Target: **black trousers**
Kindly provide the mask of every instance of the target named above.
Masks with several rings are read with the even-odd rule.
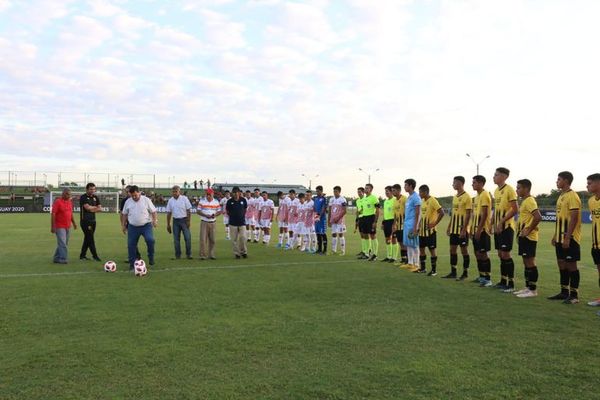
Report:
[[[91,221],[81,220],[80,225],[81,229],[84,235],[84,241],[81,250],[80,257],[85,257],[87,253],[88,249],[89,249],[93,257],[98,257],[95,244],[94,235],[96,228],[96,221]]]

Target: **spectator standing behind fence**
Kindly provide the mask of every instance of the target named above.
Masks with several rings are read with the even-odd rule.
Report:
[[[84,235],[84,239],[80,254],[80,260],[88,260],[87,255],[87,250],[89,249],[95,261],[101,261],[97,253],[94,236],[96,228],[96,219],[95,214],[102,211],[101,204],[99,198],[95,195],[96,187],[94,183],[88,183],[86,186],[86,193],[81,196],[79,201],[80,207],[80,226]]]
[[[141,195],[139,188],[134,185],[129,188],[130,198],[125,202],[121,216],[121,224],[123,233],[127,234],[128,242],[128,254],[130,270],[133,270],[133,265],[136,258],[136,253],[137,245],[140,236],[143,236],[147,245],[149,265],[153,266],[155,264],[154,259],[154,253],[155,241],[153,233],[153,228],[157,227],[157,214],[156,209],[151,200],[145,196]]]
[[[225,207],[229,218],[229,222],[232,245],[234,254],[236,259],[239,259],[240,257],[247,258],[246,227],[245,215],[248,204],[245,198],[241,194],[239,187],[235,186],[232,190],[232,197],[227,202]]]
[[[191,212],[192,206],[187,196],[181,194],[180,187],[176,185],[172,187],[172,196],[169,200],[166,207],[167,213],[167,230],[169,234],[173,233],[175,253],[175,259],[181,259],[181,248],[180,241],[181,233],[183,233],[186,249],[186,255],[187,259],[192,259],[191,250],[191,236],[190,232]],[[173,219],[173,226],[171,226],[171,219]]]
[[[71,199],[71,189],[65,188],[62,192],[62,196],[53,202],[51,216],[51,233],[55,234],[57,239],[57,247],[54,254],[53,262],[60,264],[67,264],[68,260],[68,245],[70,233],[70,228],[72,223],[73,228],[78,229],[73,216],[73,205]]]
[[[216,217],[222,214],[220,203],[213,197],[215,192],[211,189],[206,189],[206,197],[200,200],[198,204],[197,212],[201,219],[200,230],[200,259],[204,261],[207,257],[211,259],[216,259],[215,254],[215,227]]]

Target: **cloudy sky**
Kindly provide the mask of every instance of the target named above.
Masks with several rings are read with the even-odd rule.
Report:
[[[418,1],[352,0],[345,1],[213,0],[126,1],[0,0],[0,170],[100,172],[157,174],[159,181],[215,177],[218,181],[308,183],[303,174],[328,187],[340,184],[350,193],[368,177],[357,169],[380,170],[371,177],[379,194],[383,186],[412,177],[431,186],[434,194],[450,194],[452,175],[474,176],[476,166],[464,153],[470,153],[477,162],[489,154],[480,171],[490,178],[496,165],[512,169],[511,181],[527,176],[534,181],[534,192],[546,192],[553,188],[557,171],[568,169],[576,175],[575,189],[585,189],[585,176],[600,169],[596,144],[600,135],[600,54],[598,50],[600,2],[571,0],[503,1],[422,0]]]

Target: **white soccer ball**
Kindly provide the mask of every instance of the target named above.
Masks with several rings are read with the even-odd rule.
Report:
[[[146,275],[147,273],[147,268],[145,263],[143,259],[139,259],[134,262],[134,270],[135,276],[141,277]]]
[[[116,272],[117,268],[117,266],[115,262],[113,261],[107,261],[104,265],[104,271],[107,272]]]

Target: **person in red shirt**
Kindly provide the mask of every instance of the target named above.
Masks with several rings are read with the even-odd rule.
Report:
[[[68,252],[68,244],[70,233],[70,227],[77,228],[73,215],[73,205],[71,199],[71,192],[69,188],[64,188],[61,197],[55,200],[52,206],[51,219],[51,233],[55,234],[57,238],[57,247],[53,258],[54,263],[63,264],[67,264]]]

